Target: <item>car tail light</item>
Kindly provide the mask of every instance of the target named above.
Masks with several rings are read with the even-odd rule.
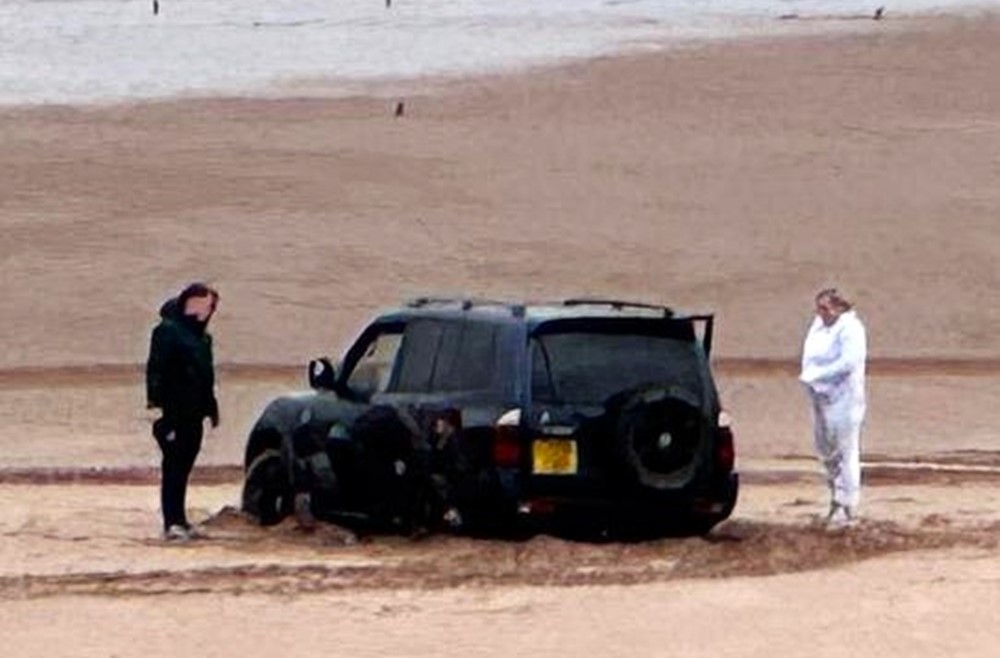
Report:
[[[553,501],[545,499],[535,499],[527,501],[522,501],[518,507],[518,514],[525,515],[550,515],[556,512],[556,505]]]
[[[733,471],[735,464],[735,452],[734,437],[731,426],[731,420],[729,416],[726,412],[720,412],[718,421],[717,438],[715,453],[715,457],[716,467],[722,472],[727,473]]]
[[[521,456],[521,449],[519,432],[520,426],[520,409],[514,409],[503,414],[497,421],[494,434],[492,453],[494,464],[499,467],[515,467],[519,465]]]

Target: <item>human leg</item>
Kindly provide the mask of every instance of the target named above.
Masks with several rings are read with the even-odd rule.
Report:
[[[827,522],[830,527],[846,527],[857,521],[857,511],[860,500],[861,473],[859,444],[860,428],[854,424],[846,424],[834,433],[838,447],[834,456],[830,461],[828,475],[831,494],[831,504]]]
[[[190,474],[201,446],[202,438],[202,427],[200,422],[175,422],[169,432],[162,433],[157,437],[162,453],[161,474],[161,506],[165,533],[170,534],[171,528],[178,527],[186,531],[189,527],[186,515],[186,490]]]
[[[833,483],[833,499],[835,503],[846,508],[849,516],[854,516],[860,501],[861,475],[860,456],[860,426],[850,422],[837,437],[839,445],[838,463]]]
[[[830,495],[831,506],[830,513],[834,511],[833,502],[834,498],[835,478],[838,468],[838,445],[830,422],[828,406],[818,399],[814,397],[812,402],[814,422],[813,430],[814,448],[818,459],[823,468],[825,478]]]
[[[842,397],[839,401],[814,400],[815,432],[814,438],[818,457],[823,465],[830,494],[830,506],[826,521],[832,525],[846,525],[854,520],[860,499],[860,482],[861,478],[859,442],[861,424],[852,412],[848,399]]]

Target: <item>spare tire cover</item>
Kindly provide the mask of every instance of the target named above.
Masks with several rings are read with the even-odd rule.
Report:
[[[615,443],[626,477],[632,478],[635,484],[662,490],[678,489],[688,484],[694,476],[706,427],[705,418],[696,395],[681,387],[643,389],[619,397],[612,411],[615,415]]]

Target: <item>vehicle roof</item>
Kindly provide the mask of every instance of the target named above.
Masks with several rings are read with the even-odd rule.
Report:
[[[388,311],[380,316],[383,320],[408,319],[415,317],[472,317],[503,322],[523,322],[532,327],[553,320],[591,318],[629,318],[668,319],[681,322],[706,316],[679,314],[667,306],[624,300],[596,298],[575,298],[558,301],[514,302],[498,300],[469,298],[419,297],[404,303],[401,307]]]

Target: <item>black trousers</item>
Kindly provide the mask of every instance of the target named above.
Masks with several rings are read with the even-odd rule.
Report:
[[[162,452],[161,473],[161,502],[164,530],[174,525],[188,527],[186,512],[186,491],[189,477],[202,444],[203,434],[203,419],[177,418],[166,415],[154,423],[153,434]]]

